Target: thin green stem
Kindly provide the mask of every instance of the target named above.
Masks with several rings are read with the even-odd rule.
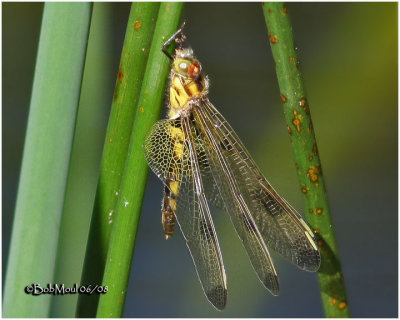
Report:
[[[298,67],[298,59],[294,43],[291,24],[286,8],[283,3],[263,3],[263,9],[268,29],[268,34],[275,63],[280,90],[280,95],[288,128],[302,194],[306,210],[306,217],[317,236],[319,249],[321,253],[322,260],[318,275],[323,305],[326,317],[350,317],[346,294],[345,285],[333,228],[325,185],[308,103],[306,97],[301,74]]]
[[[63,205],[78,103],[85,58],[92,3],[45,3],[30,108],[14,221],[4,292],[3,317],[49,317],[51,295],[34,296],[25,293],[24,288],[35,283],[45,286],[53,281],[59,233],[59,228]]]
[[[169,59],[161,52],[161,48],[166,39],[177,29],[183,7],[183,3],[174,3],[161,3],[142,87],[132,131],[127,159],[122,180],[117,204],[112,221],[113,226],[110,241],[103,281],[103,286],[108,286],[108,293],[100,296],[97,317],[121,317],[123,312],[129,276],[141,209],[148,173],[148,167],[144,157],[142,146],[146,135],[155,121],[159,118],[166,85],[169,68]]]
[[[156,20],[159,9],[159,3],[142,2],[132,4],[123,46],[108,126],[104,146],[94,209],[90,229],[81,284],[86,285],[92,285],[101,284],[105,265],[112,224],[115,216],[114,210],[117,202],[123,172],[133,123],[137,109],[137,103],[148,58]],[[80,295],[78,300],[77,317],[95,317],[99,298],[98,295]]]

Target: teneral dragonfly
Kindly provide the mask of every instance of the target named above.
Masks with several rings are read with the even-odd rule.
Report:
[[[144,146],[145,156],[150,167],[164,184],[164,195],[162,203],[162,224],[166,238],[172,237],[176,220],[182,232],[193,259],[200,282],[207,298],[219,311],[225,308],[227,297],[227,281],[221,251],[209,207],[210,203],[228,212],[238,235],[242,241],[254,269],[263,285],[274,295],[278,295],[279,287],[278,276],[268,249],[274,250],[284,258],[304,270],[317,271],[321,261],[313,232],[297,212],[272,187],[265,178],[236,134],[229,124],[210,102],[208,98],[209,79],[203,74],[200,62],[195,58],[191,49],[184,47],[185,38],[181,28],[164,43],[162,50],[171,60],[168,108],[168,119],[158,121],[147,135]],[[172,56],[166,49],[172,41],[176,41],[176,48]]]

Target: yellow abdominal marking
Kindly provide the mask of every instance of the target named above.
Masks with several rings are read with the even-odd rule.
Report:
[[[183,157],[185,136],[181,128],[173,127],[175,126],[170,126],[169,129],[171,138],[174,140],[173,153],[174,160],[177,162]],[[174,180],[169,182],[168,184],[171,191],[176,197],[179,192],[180,181],[179,172],[179,166],[173,166],[172,170],[174,171],[173,174]],[[176,199],[170,199],[170,205],[172,210],[175,211],[176,209]]]
[[[179,192],[179,182],[170,182],[169,185],[170,188],[173,193],[176,194]],[[176,212],[177,207],[175,199],[170,198],[169,200],[169,204],[173,212]]]
[[[188,102],[198,95],[200,95],[199,87],[196,82],[191,79],[183,79],[186,86],[183,85],[180,76],[174,76],[171,82],[169,93],[169,98],[170,106],[169,117],[170,119],[175,117],[179,114],[182,109],[189,107]]]
[[[182,157],[184,148],[184,141],[185,139],[184,134],[181,128],[177,128],[173,126],[170,126],[169,131],[170,129],[170,134],[171,138],[175,141],[173,149],[173,156],[175,161],[179,161]]]

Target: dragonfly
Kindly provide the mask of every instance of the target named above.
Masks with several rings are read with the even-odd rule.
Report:
[[[224,310],[227,300],[227,279],[219,242],[210,211],[210,204],[228,213],[236,231],[243,244],[253,267],[261,283],[275,296],[279,294],[279,284],[278,275],[270,255],[270,248],[302,270],[314,272],[318,270],[321,260],[314,233],[292,206],[278,194],[266,179],[231,126],[208,99],[209,79],[203,72],[201,63],[195,58],[192,48],[185,46],[186,37],[182,32],[184,24],[163,44],[162,50],[171,61],[168,98],[168,118],[155,123],[145,138],[144,149],[145,157],[151,170],[163,181],[164,191],[161,211],[163,231],[167,239],[173,235],[177,223],[179,226],[191,255],[203,290],[210,303],[218,310]],[[173,56],[168,52],[167,48],[174,40],[176,45]]]

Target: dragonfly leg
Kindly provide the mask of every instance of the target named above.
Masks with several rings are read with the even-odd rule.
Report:
[[[162,51],[170,60],[174,60],[174,58],[167,50],[166,48],[174,39],[179,45],[184,42],[185,38],[183,34],[182,35],[182,31],[185,25],[185,21],[184,21],[179,29],[164,43],[162,47]],[[178,38],[178,35],[180,35],[180,38]]]

